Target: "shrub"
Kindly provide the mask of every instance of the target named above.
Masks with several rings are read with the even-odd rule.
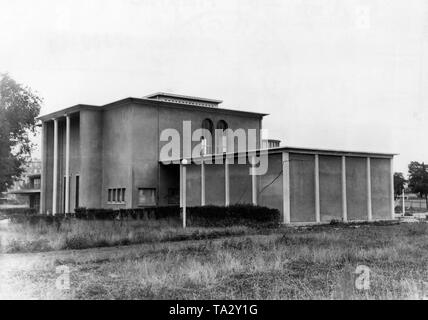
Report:
[[[141,219],[153,219],[157,220],[164,219],[174,218],[178,219],[180,216],[180,211],[178,206],[166,206],[164,207],[161,206],[157,207],[135,208],[120,209],[116,210],[112,209],[80,208],[76,208],[74,216],[79,219],[85,219],[94,220],[92,219],[106,220],[121,219],[119,220],[134,219],[134,220]]]
[[[17,214],[10,215],[9,217],[12,223],[27,223],[31,225],[35,225],[41,223],[39,222],[43,222],[49,225],[54,225],[59,229],[61,225],[63,220],[67,218],[62,214],[58,214],[54,216],[50,215],[40,215],[42,214],[29,215],[21,214],[17,213]]]
[[[251,225],[258,225],[262,224],[266,227],[266,224],[275,225],[279,222],[280,214],[278,210],[260,206],[246,205],[234,205],[230,206],[206,206],[188,207],[186,211],[187,218],[192,225],[205,226],[223,226],[240,224]],[[81,219],[98,219],[102,220],[105,219],[109,220],[116,219],[124,220],[129,219],[143,219],[166,220],[178,220],[180,217],[180,208],[177,206],[160,206],[156,207],[136,208],[114,210],[112,209],[95,209],[77,208],[75,211],[75,217]]]
[[[338,226],[343,224],[343,221],[336,219],[332,219],[329,224],[333,226]]]
[[[266,224],[275,225],[279,223],[280,217],[279,210],[260,206],[246,205],[232,205],[230,206],[206,206],[192,207],[188,208],[187,213],[190,221],[195,224],[205,226],[223,226],[239,224],[257,226],[261,224],[266,225]]]
[[[38,213],[36,209],[32,208],[4,208],[0,209],[0,214],[3,215],[7,216],[16,215],[35,215]]]
[[[74,217],[79,219],[98,220],[111,220],[115,219],[118,215],[119,214],[117,210],[109,209],[101,209],[79,207],[75,209]]]
[[[68,237],[66,238],[65,243],[63,249],[67,249],[76,250],[82,249],[90,247],[90,241],[86,237],[79,235],[74,235],[70,237]]]

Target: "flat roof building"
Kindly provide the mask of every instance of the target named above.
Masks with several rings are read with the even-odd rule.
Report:
[[[279,146],[279,140],[264,145],[261,138],[262,119],[267,114],[220,108],[221,100],[162,93],[156,93],[142,98],[127,98],[101,106],[79,104],[38,118],[42,123],[42,158],[41,213],[70,213],[77,207],[98,208],[133,208],[138,207],[186,204],[192,206],[212,204],[219,205],[228,205],[236,203],[251,203],[276,208],[282,213],[284,223],[301,223],[329,221],[333,219],[354,220],[393,219],[392,154],[306,149]],[[263,174],[250,176],[251,160],[265,156],[269,166]],[[178,153],[168,146],[173,145],[175,132],[179,139]],[[187,175],[183,174],[183,158],[186,163]],[[245,144],[238,135],[245,132]],[[188,191],[183,199],[184,185]],[[165,149],[169,150],[169,154],[162,153]],[[218,164],[214,159],[222,159]],[[197,129],[203,129],[197,135]]]
[[[220,100],[200,98],[161,93],[157,93],[143,98],[127,98],[102,106],[85,105],[81,104],[41,116],[43,137],[42,142],[42,183],[41,212],[57,213],[62,212],[73,212],[76,207],[107,208],[129,208],[147,205],[159,205],[178,204],[179,186],[179,169],[162,165],[159,158],[160,150],[167,142],[161,140],[161,132],[166,129],[175,129],[183,137],[183,121],[190,121],[192,130],[199,128],[204,124],[210,131],[225,124],[231,129],[254,129],[258,140],[264,114],[219,108]],[[194,141],[192,147],[199,143]]]

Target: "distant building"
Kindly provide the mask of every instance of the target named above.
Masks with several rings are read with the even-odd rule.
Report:
[[[422,199],[419,194],[408,192],[407,192],[404,194],[404,199],[409,200],[415,200]],[[402,199],[403,197],[403,195],[401,194],[400,194],[396,197]]]
[[[36,160],[30,162],[25,169],[25,171],[21,179],[15,183],[11,190],[9,190],[8,194],[16,196],[17,200],[22,199],[25,204],[30,208],[35,208],[38,212],[40,209],[40,204],[41,182],[41,160]]]
[[[0,205],[5,204],[7,204],[8,200],[8,197],[6,192],[0,192]]]
[[[280,147],[281,140],[271,139],[263,139],[262,142],[262,148],[273,149],[271,148],[276,148]]]

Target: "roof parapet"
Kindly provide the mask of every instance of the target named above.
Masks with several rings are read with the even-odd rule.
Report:
[[[166,102],[178,103],[182,104],[198,106],[207,107],[218,107],[218,105],[224,101],[221,100],[204,98],[191,96],[182,95],[160,92],[159,92],[143,97],[146,99],[158,100]]]

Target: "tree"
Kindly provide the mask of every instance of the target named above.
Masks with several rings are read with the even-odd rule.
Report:
[[[397,172],[395,173],[394,174],[394,199],[398,199],[397,198],[403,191],[405,186],[406,180],[401,172]]]
[[[412,192],[417,193],[426,200],[427,205],[428,207],[428,166],[423,163],[415,162],[417,161],[412,161],[408,166],[409,178],[409,182],[408,186]]]
[[[38,95],[32,92],[30,88],[22,85],[18,83],[7,74],[0,74],[0,192],[4,191],[22,174],[23,166],[30,157],[33,146],[30,140],[30,135],[35,133],[36,126],[35,119],[39,114],[42,100]]]

